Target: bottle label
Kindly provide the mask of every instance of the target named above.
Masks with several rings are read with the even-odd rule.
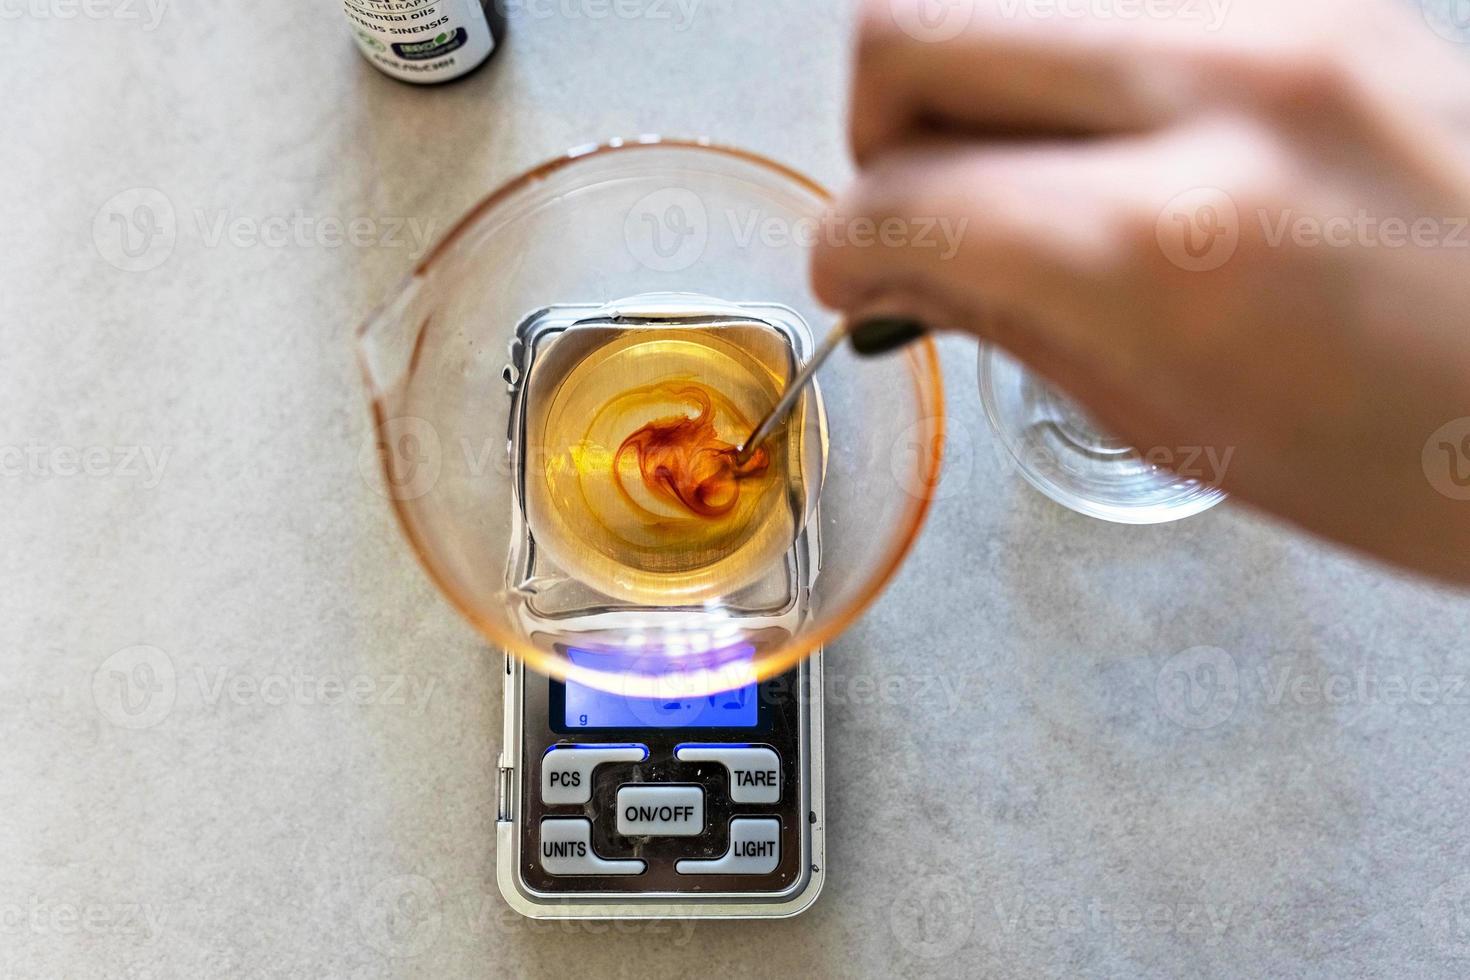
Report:
[[[393,77],[412,82],[432,82],[445,81],[466,73],[479,65],[493,50],[496,42],[479,0],[343,0],[345,13],[352,26],[360,49],[379,68]]]

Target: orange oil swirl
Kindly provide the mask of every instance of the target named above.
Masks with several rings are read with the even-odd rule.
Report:
[[[667,393],[697,406],[697,414],[664,417],[650,421],[625,438],[613,457],[613,476],[619,492],[630,505],[638,505],[621,480],[620,466],[627,453],[636,453],[639,474],[645,487],[653,494],[678,505],[697,517],[712,519],[727,515],[739,501],[741,480],[763,474],[770,464],[765,448],[758,448],[745,463],[738,462],[738,447],[718,438],[710,394],[695,383],[668,388]]]

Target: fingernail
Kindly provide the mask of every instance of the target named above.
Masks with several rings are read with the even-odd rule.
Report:
[[[894,317],[876,317],[856,324],[849,330],[849,339],[855,351],[864,356],[874,356],[884,354],[900,348],[925,335],[928,329],[918,320]]]

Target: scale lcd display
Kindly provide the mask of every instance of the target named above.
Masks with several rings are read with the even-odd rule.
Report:
[[[553,682],[553,691],[561,693],[563,730],[615,728],[621,729],[716,728],[753,728],[759,725],[759,696],[757,683],[703,697],[683,699],[629,697],[596,689],[571,681],[561,683]],[[571,650],[570,655],[574,662],[581,651]],[[752,658],[755,650],[750,647],[749,654]]]

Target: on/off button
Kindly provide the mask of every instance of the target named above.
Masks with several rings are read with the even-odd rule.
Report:
[[[702,787],[688,785],[629,784],[619,787],[617,795],[617,832],[625,836],[691,836],[700,834],[704,827],[704,793]]]

